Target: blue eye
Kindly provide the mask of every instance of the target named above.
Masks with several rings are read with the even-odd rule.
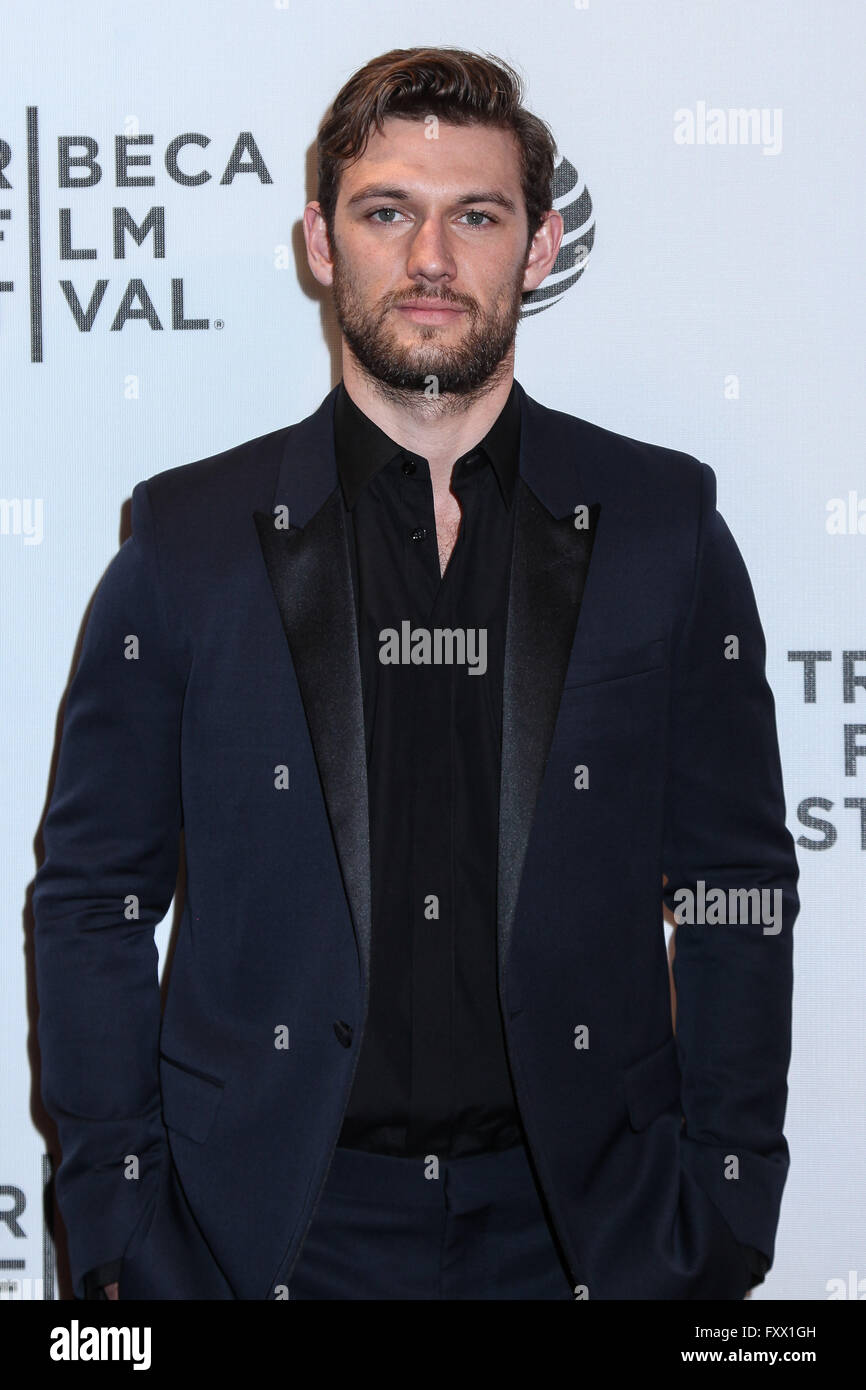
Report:
[[[461,216],[483,218],[484,222],[476,222],[468,224],[473,227],[480,227],[488,223],[494,224],[498,219],[477,209],[470,209]],[[368,220],[378,220],[381,214],[393,214],[397,216],[402,216],[397,209],[390,207],[382,207],[371,211],[368,215]],[[395,225],[395,221],[391,217],[386,220],[380,221],[379,225]]]
[[[380,213],[398,213],[397,209],[389,207],[385,207],[375,210],[369,215],[371,220],[378,217]],[[391,222],[381,223],[381,225],[393,225]]]

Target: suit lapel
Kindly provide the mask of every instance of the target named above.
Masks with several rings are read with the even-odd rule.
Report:
[[[362,688],[350,555],[342,495],[339,490],[333,441],[334,389],[313,415],[289,432],[274,498],[274,515],[253,512],[265,563],[287,640],[311,738],[338,859],[356,933],[363,977],[368,979],[371,929],[371,898],[368,799]],[[286,508],[290,525],[282,528],[280,508]]]
[[[515,496],[518,507],[510,585],[503,682],[503,721],[500,796],[498,891],[498,953],[500,982],[504,979],[522,872],[537,801],[560,704],[562,688],[574,638],[600,508],[598,503],[590,507],[588,529],[576,529],[573,511],[560,518],[553,517],[521,477]]]
[[[521,406],[520,476],[515,494],[516,515],[509,597],[503,682],[503,723],[500,795],[498,883],[498,971],[503,987],[525,858],[583,598],[601,509],[600,503],[591,500],[583,475],[588,459],[575,456],[560,414],[534,401],[517,382]],[[575,509],[581,505],[589,508],[585,527],[575,525]]]
[[[362,688],[347,525],[334,454],[333,415],[335,389],[312,416],[288,432],[273,508],[287,507],[290,525],[282,529],[273,515],[254,512],[260,543],[297,677],[357,938],[364,977],[369,975],[371,920],[369,818]],[[523,866],[579,615],[600,507],[582,497],[574,466],[562,467],[563,438],[554,413],[532,401],[518,384],[522,415],[520,458],[504,664],[497,928],[500,982],[504,977]],[[574,523],[574,506],[589,504],[589,527],[579,530]]]

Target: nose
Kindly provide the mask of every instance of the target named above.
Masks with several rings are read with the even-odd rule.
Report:
[[[420,223],[411,240],[406,273],[413,279],[421,278],[432,283],[446,283],[456,277],[457,267],[449,242],[447,231],[438,219],[430,217]]]

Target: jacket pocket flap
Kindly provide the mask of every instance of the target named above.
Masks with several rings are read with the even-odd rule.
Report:
[[[163,1118],[165,1126],[201,1144],[207,1137],[223,1095],[224,1081],[199,1072],[161,1053],[160,1060]]]
[[[681,1090],[681,1078],[675,1038],[671,1036],[661,1047],[648,1054],[623,1071],[624,1088],[630,1123],[635,1130],[644,1129],[655,1117],[679,1102]]]
[[[625,647],[614,653],[600,657],[583,659],[579,649],[573,654],[566,672],[563,689],[571,689],[642,674],[664,666],[666,641],[663,637],[635,646]]]

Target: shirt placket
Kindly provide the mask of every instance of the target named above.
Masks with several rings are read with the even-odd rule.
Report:
[[[412,858],[409,913],[412,936],[412,1056],[407,1142],[410,1151],[448,1157],[453,1096],[453,1062],[455,913],[453,863],[454,782],[453,767],[453,699],[458,667],[431,663],[412,667],[414,702],[413,746],[417,775],[414,782]],[[455,574],[450,563],[441,577],[432,490],[426,463],[417,480],[418,529],[425,535],[415,543],[416,578],[423,593],[423,625],[431,635],[431,659],[434,653],[434,629],[454,626]]]

